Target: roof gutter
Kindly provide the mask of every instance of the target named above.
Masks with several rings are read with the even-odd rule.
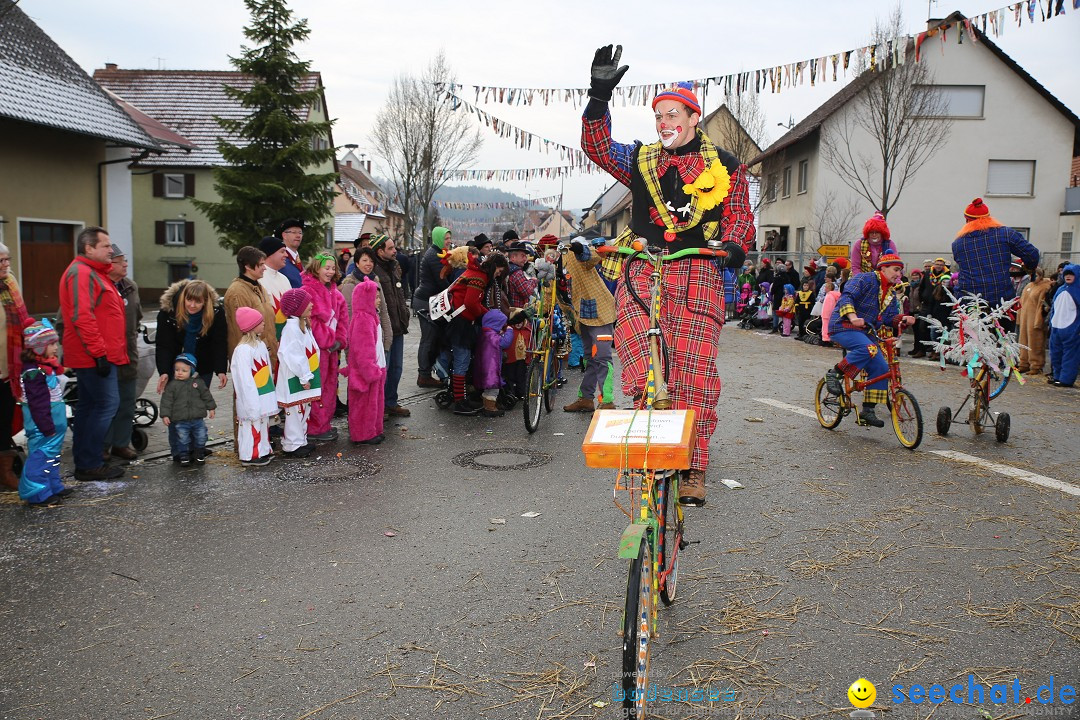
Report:
[[[103,227],[104,221],[104,212],[103,185],[102,172],[103,166],[121,163],[127,163],[134,165],[147,158],[153,150],[145,149],[135,158],[122,158],[111,160],[102,161],[97,164],[97,188],[98,210],[98,225]]]

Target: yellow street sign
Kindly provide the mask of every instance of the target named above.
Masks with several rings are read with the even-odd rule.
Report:
[[[823,244],[817,248],[818,255],[819,254],[826,257],[842,257],[847,256],[850,251],[850,247],[846,245],[830,244]]]

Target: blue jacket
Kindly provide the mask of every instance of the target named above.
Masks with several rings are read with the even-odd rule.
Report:
[[[1033,268],[1038,265],[1040,254],[1020,233],[989,218],[968,222],[951,246],[953,256],[959,265],[958,292],[965,294],[978,294],[992,305],[1015,297],[1015,288],[1009,274],[1012,256],[1018,256],[1027,267]]]
[[[892,288],[885,299],[883,307],[880,295],[881,285],[879,272],[864,272],[853,276],[846,283],[830,319],[828,330],[830,334],[849,329],[841,325],[848,313],[854,312],[875,330],[884,325],[890,325],[900,314],[901,309],[900,302]]]

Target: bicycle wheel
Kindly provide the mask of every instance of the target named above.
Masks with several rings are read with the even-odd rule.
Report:
[[[898,439],[904,447],[913,450],[920,444],[923,434],[923,421],[920,409],[917,402],[911,393],[903,389],[898,389],[890,408],[893,427]]]
[[[638,557],[630,562],[628,577],[624,617],[622,663],[622,680],[624,717],[634,720],[645,719],[648,697],[648,674],[650,662],[650,627],[653,610],[652,577],[653,567],[648,541],[643,539],[640,545]]]
[[[984,429],[982,422],[986,406],[986,395],[987,389],[984,378],[975,389],[971,410],[969,414],[969,424],[975,434],[981,434]]]
[[[541,413],[541,397],[544,391],[543,384],[543,368],[539,359],[533,359],[530,364],[527,372],[526,393],[522,405],[525,427],[530,434],[538,429]]]
[[[997,398],[1005,389],[1009,382],[1012,372],[1007,372],[1002,375],[993,370],[988,368],[988,373],[989,391],[988,396],[990,400]]]
[[[660,481],[657,499],[657,510],[659,533],[657,546],[658,564],[661,575],[660,597],[665,605],[671,605],[676,598],[679,554],[683,533],[683,508],[671,498],[677,497],[677,486],[678,472]]]
[[[838,426],[843,417],[842,398],[829,393],[826,386],[827,380],[822,376],[817,385],[815,396],[815,411],[820,424],[827,429],[833,429]]]
[[[556,387],[560,364],[559,358],[555,356],[554,352],[550,352],[549,355],[546,379],[544,383],[543,396],[544,406],[547,413],[551,413],[553,409],[553,398]]]

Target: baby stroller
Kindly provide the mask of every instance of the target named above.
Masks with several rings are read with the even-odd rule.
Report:
[[[155,351],[154,341],[148,328],[144,325],[140,325],[140,332],[137,343],[136,375],[136,397],[131,442],[134,449],[140,453],[147,447],[149,438],[145,428],[150,426],[158,419],[159,413],[158,407],[152,400],[141,397],[151,377],[156,374]],[[68,419],[69,427],[74,426],[73,409],[78,400],[78,385],[74,372],[67,371],[68,381],[63,390],[63,398],[68,407]]]
[[[751,329],[755,327],[760,303],[760,298],[756,292],[750,296],[748,301],[741,308],[738,313],[739,327],[742,329]]]
[[[804,325],[804,333],[803,342],[812,345],[820,345],[822,340],[821,336],[822,326],[822,318],[819,314],[811,317]]]

